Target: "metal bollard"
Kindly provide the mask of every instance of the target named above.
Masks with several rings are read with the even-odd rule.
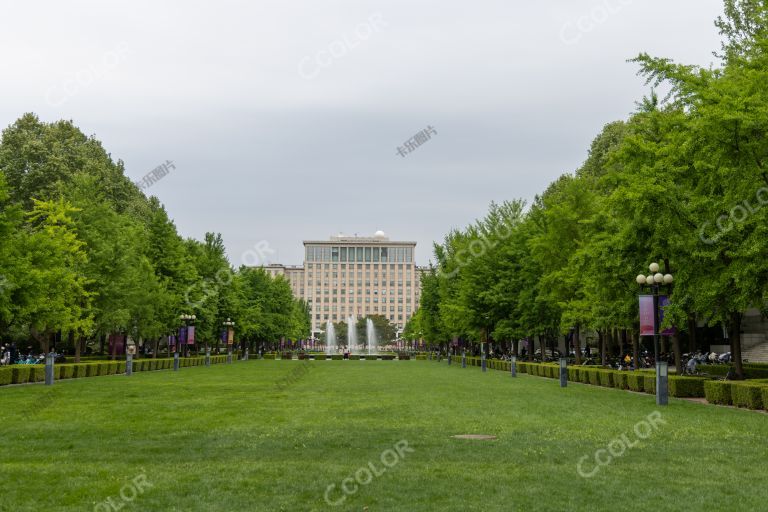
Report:
[[[46,355],[45,362],[45,385],[53,385],[54,379],[54,354],[52,351]]]
[[[176,352],[174,354],[174,371],[178,371],[180,365],[179,354],[180,353]]]
[[[206,347],[205,360],[205,366],[209,367],[211,364],[211,358],[210,351],[210,347]]]
[[[133,355],[131,354],[127,354],[126,357],[126,376],[131,376],[132,374],[133,360]]]
[[[512,377],[516,377],[516,356],[512,356],[511,359],[510,372]]]
[[[567,375],[568,377],[567,370],[567,358],[560,358],[560,366],[559,370],[560,380],[560,387],[567,387],[567,380],[568,382]]]
[[[656,401],[657,405],[668,405],[668,362],[657,362],[656,367]]]

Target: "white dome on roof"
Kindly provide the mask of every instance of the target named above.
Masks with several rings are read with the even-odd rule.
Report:
[[[385,239],[386,237],[386,235],[384,231],[379,230],[375,232],[374,237],[374,238],[379,239]]]

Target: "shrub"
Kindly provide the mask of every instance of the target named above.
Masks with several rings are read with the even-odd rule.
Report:
[[[590,378],[589,376],[590,372],[590,368],[588,367],[582,367],[579,371],[580,382],[584,383],[585,384],[589,384],[590,382]]]
[[[109,369],[111,363],[109,362],[100,362],[99,365],[99,374],[97,375],[108,375]]]
[[[618,389],[628,390],[628,383],[627,376],[628,378],[628,373],[624,371],[617,371],[613,373],[613,386]]]
[[[90,377],[97,376],[101,373],[99,373],[100,368],[99,363],[84,363],[85,365],[85,377]]]
[[[757,384],[746,382],[732,383],[731,389],[733,405],[740,407],[746,407],[750,409],[762,409],[764,405],[762,398],[762,391],[766,386],[763,384]]]
[[[88,363],[76,363],[72,365],[73,374],[72,372],[73,378],[79,378],[87,376],[87,369]]]
[[[614,370],[599,370],[598,372],[600,385],[604,387],[614,387]]]
[[[72,378],[74,367],[70,364],[60,364],[55,366],[54,373],[56,379],[67,379]]]
[[[761,388],[762,399],[763,403],[763,407],[767,412],[768,410],[768,386],[765,386]]]
[[[126,372],[126,362],[124,361],[118,361],[117,364],[116,374],[122,374]]]
[[[29,377],[28,382],[41,382],[45,380],[45,365],[30,365]]]
[[[568,367],[568,380],[574,382],[579,382],[579,371],[580,369],[576,367]]]
[[[426,360],[427,358],[427,356],[422,354],[417,354],[415,357],[416,360]]]
[[[706,381],[704,384],[704,388],[705,396],[708,402],[717,404],[728,405],[732,404],[732,394],[731,392],[732,382],[726,381]]]
[[[676,397],[704,397],[704,384],[707,379],[700,377],[690,377],[674,376],[670,375],[668,378],[668,384],[670,395]]]
[[[315,356],[315,360],[326,360],[326,354],[316,354]]]
[[[645,393],[652,394],[656,394],[656,377],[655,373],[651,374],[646,373],[644,376],[644,381],[643,385]]]
[[[627,380],[628,388],[633,391],[640,392],[644,391],[644,380],[645,374],[641,372],[632,372],[627,374]]]
[[[332,354],[331,359],[334,360],[343,360],[343,355],[341,354]]]
[[[28,365],[19,365],[17,366],[11,366],[12,370],[12,383],[16,384],[25,383],[29,381],[31,367]]]
[[[589,372],[589,384],[594,385],[600,385],[600,371],[602,370],[596,369],[590,369]]]
[[[263,358],[266,359],[274,360],[275,358],[275,354],[271,353],[268,353],[263,355]]]
[[[0,367],[0,386],[10,384],[12,381],[12,376],[13,372],[11,367]]]
[[[108,363],[106,363],[107,367],[107,371],[106,374],[108,375],[112,375],[116,374],[118,366],[118,362],[116,361],[112,361]]]
[[[350,354],[349,357],[350,360],[360,360],[360,355],[354,354]],[[418,359],[418,356],[417,357]]]

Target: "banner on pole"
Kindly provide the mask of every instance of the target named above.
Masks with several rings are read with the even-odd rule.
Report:
[[[639,308],[640,330],[640,336],[654,336],[654,303],[652,295],[639,295]]]
[[[640,336],[654,336],[654,307],[652,295],[639,295]],[[660,325],[663,324],[664,316],[664,308],[670,304],[668,296],[659,296],[659,319]],[[671,327],[659,333],[664,336],[671,336],[675,334],[677,329]]]

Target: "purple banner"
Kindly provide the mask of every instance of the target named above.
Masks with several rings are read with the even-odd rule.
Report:
[[[640,336],[654,336],[654,324],[653,295],[639,295]],[[664,316],[664,308],[670,304],[668,296],[659,296],[659,319],[660,325],[663,324]],[[676,334],[676,329],[673,326],[659,333],[665,336],[670,336]]]
[[[640,295],[639,300],[640,336],[654,336],[654,328],[653,295]]]
[[[189,326],[187,329],[187,344],[192,346],[195,342],[195,330],[194,326]]]
[[[660,319],[660,324],[663,325],[664,317],[664,308],[670,305],[669,297],[665,296],[659,296],[659,303],[660,313],[659,311]],[[661,332],[662,335],[667,336],[671,336],[677,333],[675,327],[671,327]]]

